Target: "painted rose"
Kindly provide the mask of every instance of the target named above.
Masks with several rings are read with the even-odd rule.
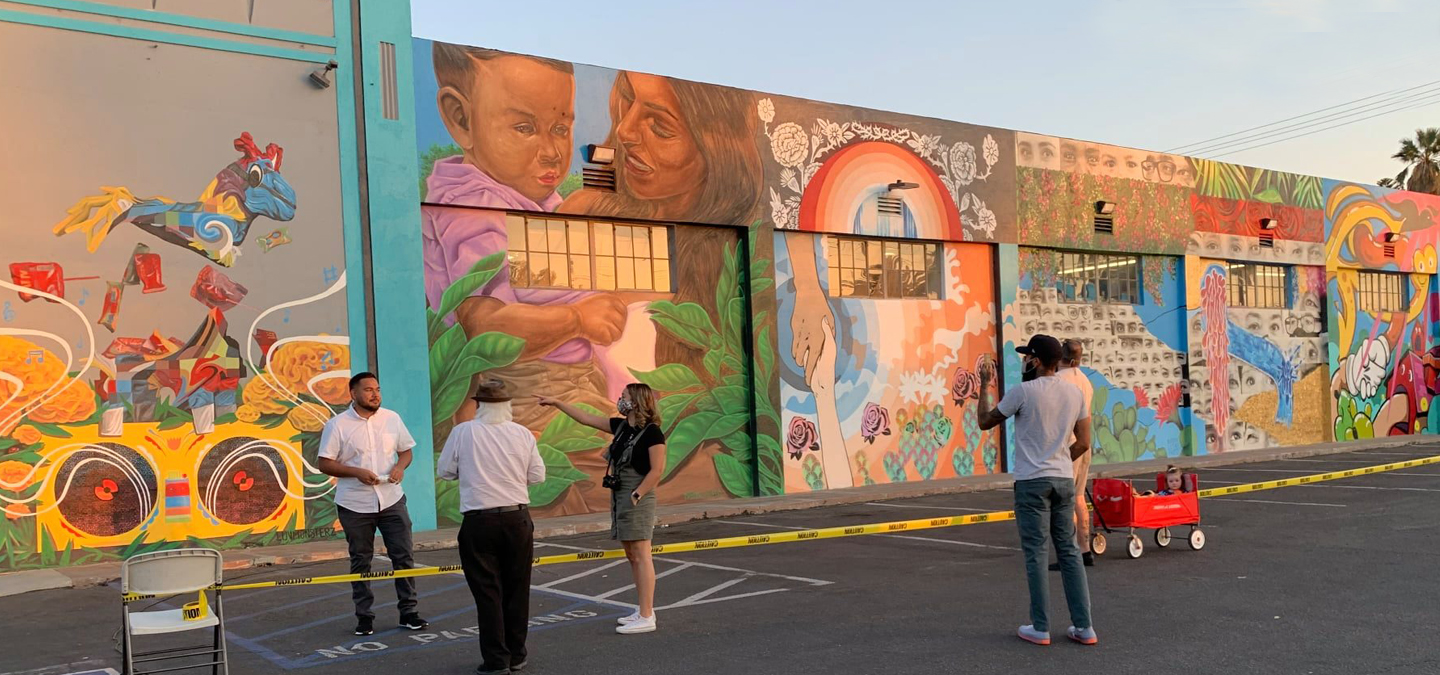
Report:
[[[976,178],[978,169],[975,148],[968,143],[962,141],[954,144],[950,151],[950,176],[961,185],[970,185]]]
[[[41,434],[35,427],[28,425],[20,425],[11,435],[20,445],[29,445],[40,442],[42,438]]]
[[[805,450],[814,451],[819,451],[818,432],[814,423],[807,419],[800,417],[794,417],[789,424],[786,441],[787,450],[792,459],[799,459]]]
[[[945,447],[953,436],[954,428],[953,422],[948,417],[942,416],[943,408],[937,406],[934,421],[931,428],[932,439],[934,448]]]
[[[861,435],[867,443],[873,443],[877,436],[883,435],[888,436],[892,434],[889,410],[874,403],[868,403],[863,413],[861,424]]]
[[[0,462],[0,486],[7,490],[19,492],[28,486],[32,471],[32,466],[23,462],[12,460]]]
[[[776,162],[785,167],[798,167],[805,163],[809,144],[809,137],[801,126],[792,122],[787,122],[778,126],[770,135],[772,153]]]
[[[956,405],[962,405],[965,400],[978,397],[980,386],[979,377],[973,372],[960,365],[956,369],[952,380],[951,395]]]

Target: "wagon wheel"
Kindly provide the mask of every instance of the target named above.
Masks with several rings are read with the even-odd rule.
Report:
[[[1172,536],[1168,528],[1158,528],[1154,534],[1154,540],[1157,546],[1164,548],[1171,544]]]
[[[1197,527],[1192,529],[1189,536],[1189,544],[1192,550],[1201,550],[1205,544],[1205,536],[1202,530]]]
[[[1092,533],[1090,540],[1090,550],[1095,555],[1103,555],[1107,548],[1107,541],[1103,533]]]
[[[1135,559],[1140,557],[1143,553],[1143,543],[1139,536],[1131,533],[1128,537],[1128,543],[1126,552],[1129,558]]]

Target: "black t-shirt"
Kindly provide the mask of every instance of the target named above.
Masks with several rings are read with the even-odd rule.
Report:
[[[648,474],[651,467],[649,452],[651,447],[666,443],[663,433],[657,425],[649,424],[642,430],[637,430],[623,418],[610,418],[610,424],[614,438],[610,450],[610,456],[616,460],[622,454],[636,433],[642,434],[635,444],[631,457],[630,466],[642,475]]]

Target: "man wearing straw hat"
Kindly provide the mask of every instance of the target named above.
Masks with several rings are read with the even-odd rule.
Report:
[[[508,673],[521,670],[528,664],[526,646],[534,528],[528,509],[528,486],[545,481],[546,471],[533,433],[512,420],[511,397],[504,382],[492,379],[482,382],[472,398],[478,404],[475,419],[459,424],[451,431],[436,466],[439,478],[459,481],[459,501],[464,517],[457,541],[465,577],[476,604],[482,664],[475,670],[479,675]]]

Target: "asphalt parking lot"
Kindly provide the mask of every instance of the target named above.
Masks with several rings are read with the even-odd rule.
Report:
[[[535,571],[529,673],[1008,673],[1023,670],[1130,673],[1440,673],[1440,654],[1427,634],[1440,616],[1440,586],[1433,581],[1440,552],[1440,464],[1350,479],[1207,499],[1200,502],[1207,547],[1193,552],[1180,539],[1160,550],[1145,531],[1146,552],[1137,560],[1125,559],[1123,533],[1111,534],[1109,550],[1089,572],[1099,646],[1085,647],[1063,641],[1041,648],[1014,638],[1015,626],[1028,622],[1020,552],[1013,522],[679,554],[657,558],[659,632],[641,636],[616,636],[613,619],[631,612],[635,596],[623,561],[600,561],[538,567]],[[225,606],[233,673],[365,674],[469,673],[479,661],[472,602],[460,576],[421,578],[420,609],[433,625],[421,633],[394,629],[394,597],[388,582],[377,582],[377,633],[356,639],[347,585],[303,586],[226,593]],[[59,675],[120,667],[112,639],[119,625],[120,605],[115,587],[49,591],[0,598],[5,647],[0,650],[0,673]],[[657,543],[1006,510],[1012,505],[1009,491],[989,491],[698,522],[657,530]],[[1221,486],[1360,467],[1440,454],[1440,445],[1405,447],[1202,469],[1201,487]],[[243,571],[246,581],[345,572],[343,562]],[[604,537],[585,536],[544,541],[537,554],[614,548]],[[1052,625],[1069,625],[1057,573],[1052,580]],[[454,551],[420,553],[422,565],[456,564]]]

